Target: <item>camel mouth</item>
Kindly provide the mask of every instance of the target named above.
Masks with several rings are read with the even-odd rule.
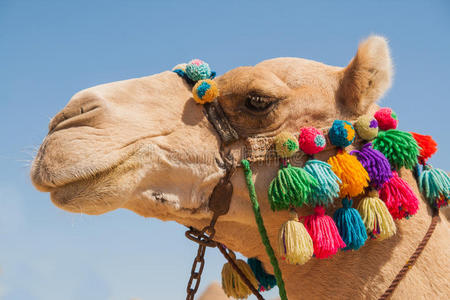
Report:
[[[255,115],[265,115],[272,111],[278,103],[280,99],[277,99],[269,97],[257,95],[249,95],[246,99],[244,104],[248,112]]]

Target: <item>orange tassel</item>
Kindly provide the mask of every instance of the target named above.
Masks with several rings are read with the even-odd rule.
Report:
[[[340,197],[354,197],[362,193],[365,187],[367,187],[370,179],[368,174],[362,165],[355,156],[349,154],[344,150],[340,150],[336,155],[329,158],[328,162],[331,166],[334,173],[340,178],[342,182],[340,185]]]

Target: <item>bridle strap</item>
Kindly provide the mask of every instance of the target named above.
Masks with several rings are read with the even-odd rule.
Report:
[[[386,290],[377,300],[385,300],[390,298],[400,282],[416,262],[419,257],[426,246],[434,231],[439,219],[439,212],[437,208],[432,208],[432,219],[428,229],[421,242],[416,249],[409,259],[396,276],[389,287]]]
[[[217,101],[217,100],[210,103],[204,104],[205,112],[206,116],[209,121],[213,126],[220,137],[222,144],[227,145],[238,140],[239,138],[238,134],[232,126],[225,115],[221,106]]]

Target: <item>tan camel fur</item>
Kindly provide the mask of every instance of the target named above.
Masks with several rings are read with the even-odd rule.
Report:
[[[32,165],[31,178],[38,191],[50,192],[52,203],[65,210],[79,213],[100,214],[119,208],[129,209],[142,216],[175,221],[181,224],[201,228],[209,222],[211,215],[207,208],[208,198],[212,190],[224,173],[219,152],[219,137],[203,113],[203,107],[194,102],[189,85],[173,72],[168,71],[152,76],[110,83],[90,88],[77,93],[62,111],[51,120],[48,133]],[[255,66],[239,67],[228,72],[216,79],[221,93],[219,101],[230,121],[242,137],[257,135],[274,136],[282,130],[296,132],[303,126],[330,127],[334,119],[353,120],[360,115],[374,112],[377,108],[376,102],[391,85],[392,65],[386,39],[373,35],[361,43],[355,57],[346,68],[335,67],[299,58],[279,58],[263,61]],[[394,237],[383,241],[369,241],[360,250],[343,252],[324,260],[314,259],[302,266],[289,265],[280,260],[289,299],[374,299],[381,295],[420,242],[429,225],[431,212],[421,197],[419,213],[410,219],[397,221],[398,232]],[[394,299],[448,299],[450,292],[450,259],[450,229],[447,217],[441,215],[441,219],[428,245],[417,263],[400,284],[394,295]],[[273,272],[259,237],[242,171],[239,167],[232,179],[234,193],[229,213],[218,220],[216,239],[247,257],[258,257],[268,271]],[[272,212],[268,206],[267,189],[271,179],[275,176],[278,165],[252,165],[256,188],[268,234],[274,247],[279,226],[288,219],[288,212]],[[256,94],[268,107],[262,111],[254,110],[247,100]],[[407,180],[418,194],[417,186],[409,170],[401,170],[400,175]],[[244,143],[242,139],[229,147],[237,159]],[[306,207],[298,210],[299,215],[311,214],[311,208]],[[333,153],[320,153],[318,158],[324,160]],[[327,210],[330,215],[337,207]]]

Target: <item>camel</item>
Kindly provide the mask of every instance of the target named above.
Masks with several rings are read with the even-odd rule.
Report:
[[[212,214],[208,209],[208,199],[213,189],[225,173],[223,160],[219,152],[220,138],[203,113],[204,107],[193,100],[191,86],[174,72],[165,71],[156,75],[104,84],[83,90],[74,95],[64,109],[50,120],[49,130],[32,164],[31,177],[34,186],[40,191],[50,193],[51,200],[57,207],[70,212],[97,215],[121,208],[128,209],[141,216],[175,221],[181,224],[201,229],[210,222]],[[238,162],[242,158],[240,154],[246,138],[254,136],[273,136],[282,131],[296,132],[304,126],[329,127],[335,119],[354,120],[359,116],[374,113],[378,107],[377,102],[391,86],[393,70],[389,47],[385,37],[371,36],[360,43],[355,56],[346,67],[336,67],[301,58],[277,58],[266,60],[254,66],[238,67],[215,79],[221,94],[217,100],[240,137],[238,141],[226,147]],[[396,221],[397,235],[384,241],[370,240],[359,251],[343,251],[328,259],[313,259],[301,266],[288,264],[279,259],[289,299],[375,299],[381,295],[419,244],[430,223],[431,210],[420,194],[411,171],[401,168],[400,174],[413,188],[420,199],[419,213],[408,220]],[[446,258],[450,250],[450,228],[448,219],[441,214],[439,224],[420,258],[394,292],[393,299],[447,299],[450,294],[450,260]],[[242,169],[238,168],[231,179],[234,190],[229,212],[218,220],[215,239],[247,257],[258,257],[269,272],[273,271],[257,230]],[[267,189],[271,180],[276,174],[278,165],[252,164],[256,190],[271,244],[275,246],[280,225],[288,219],[288,211],[272,212],[268,204]],[[313,211],[309,206],[298,209],[298,215],[308,215]],[[324,160],[335,153],[331,150],[319,154],[316,158]],[[253,102],[255,94],[264,104],[262,108]],[[337,207],[326,210],[330,215]]]

